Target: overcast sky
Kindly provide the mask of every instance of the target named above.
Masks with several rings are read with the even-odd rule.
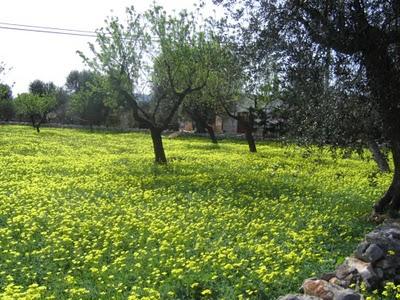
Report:
[[[0,60],[13,69],[1,77],[6,84],[13,84],[13,92],[15,96],[19,93],[27,91],[29,83],[34,80],[53,81],[56,85],[61,86],[65,83],[65,78],[71,70],[85,68],[80,58],[76,53],[77,49],[89,54],[87,43],[95,39],[88,37],[81,37],[9,30],[0,28]],[[125,8],[132,5],[139,10],[145,10],[153,1],[143,0],[18,0],[3,1],[0,13],[0,23],[8,23],[93,31],[104,24],[104,19],[110,15],[124,16]],[[191,9],[198,0],[158,0],[157,3],[161,4],[168,11],[186,8]],[[209,3],[209,14],[214,7]],[[11,27],[7,25],[0,24],[0,27]]]

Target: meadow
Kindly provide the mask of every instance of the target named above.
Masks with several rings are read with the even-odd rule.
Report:
[[[327,151],[313,151],[293,145],[266,142],[258,144],[258,153],[249,153],[246,142],[224,140],[216,147],[206,139],[194,138],[164,139],[169,165],[159,166],[154,164],[150,136],[143,133],[121,133],[91,132],[82,130],[45,128],[38,134],[28,126],[0,126],[0,299],[274,299],[283,294],[297,291],[303,279],[332,269],[353,251],[365,233],[374,226],[366,220],[372,206],[388,185],[391,176],[379,174],[373,161],[354,155],[348,158],[334,157]]]

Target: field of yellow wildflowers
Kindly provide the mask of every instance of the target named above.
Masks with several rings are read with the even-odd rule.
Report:
[[[349,254],[372,226],[365,220],[373,203],[387,187],[391,175],[378,175],[374,162],[354,157],[348,159],[334,158],[326,152],[309,152],[302,148],[271,143],[259,144],[259,153],[249,153],[244,142],[222,141],[217,148],[205,139],[188,138],[165,140],[165,147],[170,163],[166,166],[154,166],[151,142],[149,135],[134,133],[111,133],[45,128],[38,135],[32,128],[20,126],[0,126],[0,299],[273,299],[287,292],[296,291],[303,279],[319,272],[331,270]]]

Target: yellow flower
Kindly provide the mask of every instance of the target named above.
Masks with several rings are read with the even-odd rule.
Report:
[[[202,291],[201,294],[201,295],[206,296],[208,296],[212,294],[212,291],[210,289],[206,289]]]
[[[195,288],[199,286],[199,283],[193,283],[192,285],[191,283],[191,288]]]

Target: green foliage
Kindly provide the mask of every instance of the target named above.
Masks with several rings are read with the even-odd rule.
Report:
[[[56,93],[56,89],[57,89],[54,83],[52,82],[50,82],[46,83],[42,81],[37,79],[30,83],[29,88],[29,92],[35,95],[42,96],[54,95]]]
[[[232,46],[223,44],[223,43],[217,40],[214,43],[214,53],[213,57],[214,71],[211,73],[209,82],[207,88],[208,94],[225,107],[229,108],[238,102],[239,98],[243,98],[244,92],[244,85],[243,68],[242,63],[233,51]]]
[[[152,27],[152,31],[159,40],[160,53],[154,60],[152,75],[153,79],[152,84],[155,88],[160,88],[165,91],[174,94],[184,93],[189,88],[203,85],[207,82],[211,68],[212,42],[207,39],[206,33],[197,30],[197,21],[194,15],[183,11],[177,16],[173,17],[167,16],[166,12],[160,7],[155,7],[154,9],[147,12],[146,16]]]
[[[44,95],[35,94],[29,93],[23,93],[18,95],[14,101],[16,113],[23,117],[28,118],[34,128],[36,128],[37,132],[40,132],[40,127],[43,122],[46,121],[47,115],[52,109],[54,109],[57,103],[56,98],[54,94]]]
[[[197,132],[201,132],[205,130],[205,126],[213,124],[215,118],[218,113],[222,113],[222,109],[218,102],[209,95],[206,90],[207,88],[206,86],[204,90],[193,93],[186,98],[183,104],[182,109],[182,117],[188,117],[195,122]]]
[[[112,17],[107,20],[106,26],[98,31],[98,46],[90,45],[95,59],[88,59],[84,54],[80,53],[83,58],[92,69],[108,77],[110,88],[117,96],[108,98],[120,102],[111,106],[118,107],[122,106],[132,108],[137,121],[145,123],[149,127],[156,127],[166,129],[185,97],[192,92],[201,88],[207,80],[211,62],[208,54],[210,46],[205,34],[197,30],[195,16],[184,11],[174,16],[169,15],[159,6],[155,6],[143,14],[136,12],[133,6],[127,9],[127,24],[123,25],[117,17]],[[144,101],[141,97],[144,92],[150,94],[149,101]]]
[[[9,86],[5,84],[1,84],[0,82],[0,99],[12,99],[12,91],[10,87],[11,86]]]
[[[105,122],[107,114],[107,109],[104,104],[101,94],[92,90],[85,90],[77,93],[73,94],[70,98],[68,113],[72,119],[76,118],[81,121],[90,125],[99,125]]]
[[[238,50],[251,67],[249,76],[251,85],[257,85],[258,75],[263,72],[273,70],[275,65],[280,80],[281,94],[287,108],[282,114],[286,119],[288,133],[294,138],[307,142],[342,146],[365,147],[368,140],[380,140],[387,139],[387,129],[399,127],[396,109],[398,108],[399,64],[400,52],[393,50],[398,39],[381,41],[379,37],[399,32],[399,28],[391,21],[399,17],[398,5],[391,1],[379,3],[369,0],[354,4],[350,1],[336,1],[332,3],[324,1],[277,1],[263,0],[255,2],[242,0],[214,0],[215,3],[223,3],[234,19],[231,25],[238,30],[230,37],[238,43]],[[376,39],[364,34],[364,27],[374,27],[377,32]],[[376,57],[385,57],[385,62],[376,63]],[[383,127],[382,122],[394,123]],[[367,63],[367,57],[372,60]]]
[[[142,14],[135,11],[134,7],[127,8],[127,24],[123,25],[117,17],[112,17],[107,20],[106,27],[97,31],[97,47],[92,44],[91,48],[94,58],[90,59],[80,53],[85,62],[95,71],[108,79],[108,83],[114,96],[108,98],[119,103],[109,106],[116,107],[124,106],[132,109],[133,116],[138,123],[151,130],[153,140],[155,159],[156,163],[165,164],[167,161],[162,142],[161,132],[170,127],[177,112],[187,95],[200,90],[206,85],[209,76],[211,65],[209,50],[212,44],[207,38],[207,34],[196,27],[196,19],[193,14],[182,11],[178,14],[168,15],[163,8],[154,4],[152,8]]]
[[[0,120],[3,120],[8,121],[12,119],[15,113],[15,111],[14,104],[12,99],[0,99]]]
[[[374,164],[354,156],[345,159],[333,158],[327,150],[307,152],[307,159],[303,159],[306,149],[270,143],[260,143],[257,153],[249,154],[243,142],[221,141],[219,148],[211,148],[208,141],[201,139],[166,139],[165,146],[171,158],[168,166],[154,165],[151,153],[151,141],[149,135],[133,133],[116,134],[45,128],[40,136],[21,126],[2,126],[0,133],[0,288],[0,298],[22,299],[38,293],[42,299],[245,299],[274,299],[283,294],[297,290],[303,279],[333,269],[338,261],[352,252],[372,225],[366,222],[373,199],[379,195],[390,180],[389,175],[376,173],[373,186],[368,180],[368,175],[376,171]]]
[[[217,36],[213,36],[208,50],[210,63],[212,66],[209,70],[207,83],[203,89],[187,96],[184,102],[182,111],[197,123],[212,124],[217,114],[220,115],[224,114],[226,110],[235,109],[239,103],[243,93],[243,71],[240,62],[233,52],[230,46],[221,42]]]
[[[13,99],[12,98],[12,92],[11,88],[7,85],[3,84],[0,83],[0,119],[8,121],[9,120],[13,117],[15,112]]]
[[[368,293],[365,287],[366,286],[362,286],[362,292],[363,292],[367,295],[365,299],[368,300],[391,300],[400,299],[400,285],[396,284],[392,282],[386,282],[382,290],[378,291],[379,290],[375,290],[371,293]]]
[[[212,126],[216,116],[225,114],[224,107],[230,107],[236,104],[241,93],[241,87],[242,81],[239,75],[242,71],[238,61],[230,50],[228,45],[225,45],[214,35],[209,42],[208,54],[210,67],[208,70],[208,78],[204,88],[189,95],[185,98],[182,108],[182,113],[184,117],[188,117],[193,120],[198,128],[195,129],[202,131],[207,126]]]
[[[88,83],[92,82],[95,76],[96,75],[92,72],[84,70],[82,71],[74,70],[72,71],[71,71],[67,77],[65,86],[66,86],[68,92],[71,93],[79,92],[80,91],[88,88]]]
[[[41,116],[47,114],[50,110],[54,108],[56,101],[54,96],[40,96],[35,94],[27,93],[23,93],[16,96],[15,102],[16,112],[21,115],[28,116],[28,117],[37,115]]]
[[[70,93],[70,97],[68,105],[68,114],[71,118],[90,125],[97,125],[104,124],[109,113],[109,109],[106,105],[109,93],[103,85],[103,78],[95,73],[87,71],[72,71],[67,78],[67,82],[66,85]]]

